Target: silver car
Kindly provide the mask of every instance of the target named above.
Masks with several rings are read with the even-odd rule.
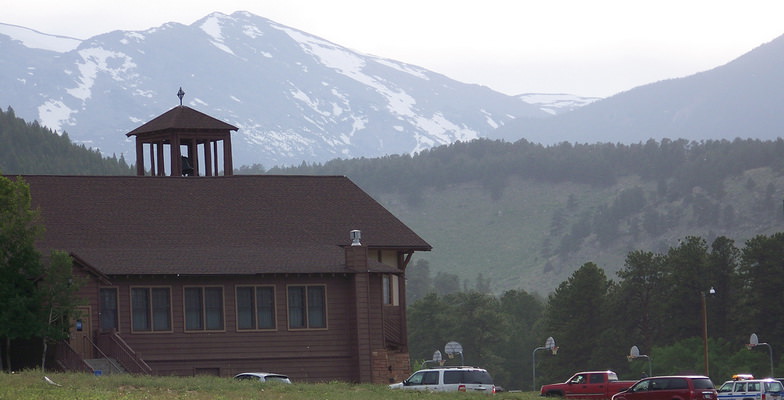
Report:
[[[259,381],[265,383],[273,382],[274,383],[281,383],[290,384],[292,383],[289,377],[285,375],[273,373],[261,372],[247,372],[245,373],[241,373],[234,376],[234,379],[239,380],[248,380]]]

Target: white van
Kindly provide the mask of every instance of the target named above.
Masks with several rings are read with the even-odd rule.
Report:
[[[463,366],[459,367],[430,368],[417,371],[408,378],[402,382],[389,385],[390,389],[418,390],[422,390],[444,392],[477,392],[491,394],[495,393],[495,388],[492,378],[488,372],[484,369],[472,367]]]

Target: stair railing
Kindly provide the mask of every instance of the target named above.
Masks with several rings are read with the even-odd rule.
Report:
[[[100,347],[86,336],[83,336],[83,341],[85,341],[94,349],[100,354],[100,358],[106,360],[110,365],[113,371],[120,373],[124,372],[124,369],[102,351]],[[92,372],[95,372],[94,368]]]
[[[120,363],[129,372],[143,374],[152,374],[152,369],[119,335],[115,330],[108,332],[102,332],[98,334],[98,345],[102,348]]]
[[[73,349],[73,348],[66,340],[61,340],[57,343],[56,350],[56,361],[65,371],[73,371],[92,372],[92,368],[87,364],[79,353]]]

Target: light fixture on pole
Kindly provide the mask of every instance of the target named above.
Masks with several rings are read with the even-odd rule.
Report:
[[[702,290],[701,295],[702,314],[703,324],[703,333],[704,355],[704,360],[705,376],[709,376],[709,367],[708,344],[707,317],[706,292]],[[713,295],[717,292],[712,286],[707,293]]]
[[[648,368],[649,366],[648,376],[652,376],[652,369],[651,360],[649,356],[647,355],[641,355],[637,346],[635,345],[631,347],[629,355],[628,354],[627,359],[630,363],[633,359],[641,358],[645,358],[648,359]]]
[[[748,350],[752,350],[755,346],[762,345],[768,346],[769,350],[770,362],[770,377],[774,377],[773,360],[772,352],[772,348],[770,344],[766,343],[760,343],[756,334],[757,333],[752,333],[749,342],[746,346]]]
[[[533,362],[532,369],[532,390],[536,392],[535,376],[536,378],[536,351],[541,350],[548,350],[552,351],[552,354],[555,355],[557,354],[558,346],[555,345],[555,340],[551,337],[546,338],[545,347],[538,347],[533,350],[532,355]]]

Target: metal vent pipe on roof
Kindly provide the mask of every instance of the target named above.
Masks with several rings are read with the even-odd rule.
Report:
[[[360,240],[361,238],[361,231],[359,230],[351,230],[350,233],[350,237],[352,241],[351,246],[361,246]]]

